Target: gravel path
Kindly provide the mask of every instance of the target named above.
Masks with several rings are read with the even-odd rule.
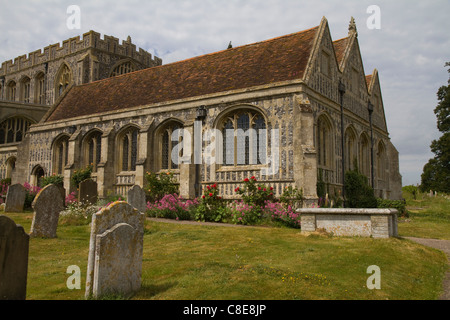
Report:
[[[450,265],[450,240],[445,240],[429,239],[410,237],[404,237],[406,238],[423,245],[431,247],[442,251],[446,254]],[[444,279],[443,286],[444,292],[438,300],[450,300],[450,271],[447,271],[446,275]]]

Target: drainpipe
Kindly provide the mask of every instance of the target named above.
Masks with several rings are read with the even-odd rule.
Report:
[[[339,83],[338,88],[340,96],[341,118],[341,156],[342,178],[342,183],[343,189],[342,187],[343,206],[345,209],[345,153],[344,132],[344,114],[343,101],[344,95],[346,91],[345,85],[340,80]]]

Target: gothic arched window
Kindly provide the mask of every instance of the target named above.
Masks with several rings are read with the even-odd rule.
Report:
[[[29,77],[25,77],[20,83],[21,91],[20,96],[21,94],[21,98],[20,100],[25,103],[30,103],[30,99],[31,97],[30,93],[31,89],[31,81]]]
[[[331,169],[333,162],[333,142],[332,127],[330,122],[328,118],[324,114],[318,118],[317,125],[317,147],[318,167],[326,169]]]
[[[130,62],[129,61],[127,62],[122,63],[115,67],[111,73],[111,77],[112,77],[136,71],[134,65]]]
[[[377,178],[380,180],[385,180],[386,176],[386,149],[382,141],[380,141],[378,145],[377,152]]]
[[[102,137],[102,132],[95,130],[88,134],[84,140],[84,162],[85,166],[92,165],[92,171],[97,172],[98,165],[101,159]]]
[[[355,160],[357,159],[357,141],[355,132],[351,127],[347,128],[347,129],[345,133],[345,160],[346,170],[350,170],[354,169]]]
[[[68,87],[72,81],[72,73],[70,69],[67,64],[64,64],[60,70],[57,77],[55,82],[56,84],[56,88],[57,97],[61,96],[63,93]]]
[[[53,173],[59,175],[63,174],[64,167],[68,164],[68,152],[69,136],[65,135],[57,139],[53,147]]]
[[[40,104],[45,104],[45,76],[43,72],[39,73],[35,79],[35,103]]]
[[[28,120],[21,117],[14,117],[6,120],[0,123],[0,144],[14,143],[22,141],[25,134],[28,130],[30,125],[31,125],[31,121]]]
[[[172,152],[178,150],[178,145],[181,141],[181,136],[180,131],[183,127],[181,123],[175,122],[170,122],[163,127],[160,131],[161,151],[161,158],[160,167],[162,170],[179,169],[179,154],[176,152]]]
[[[138,136],[139,130],[134,127],[130,127],[118,135],[118,144],[119,150],[118,154],[119,160],[118,158],[119,171],[135,171],[136,167],[138,151]]]
[[[6,91],[6,100],[13,101],[17,100],[16,99],[16,84],[14,81],[10,81],[7,86]]]
[[[266,144],[266,122],[263,116],[257,111],[244,109],[228,114],[221,123],[220,128],[223,138],[222,149],[223,165],[227,166],[252,165],[265,163],[267,149]]]
[[[359,159],[360,163],[359,164],[360,168],[359,168],[361,173],[362,173],[368,177],[370,177],[370,140],[367,134],[363,133],[360,138],[359,149]]]

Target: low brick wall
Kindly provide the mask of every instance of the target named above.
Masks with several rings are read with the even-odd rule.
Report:
[[[336,208],[304,208],[296,211],[301,214],[301,232],[313,232],[318,229],[322,229],[336,236],[355,236],[379,238],[386,238],[398,236],[397,218],[398,212],[396,209],[368,209]]]

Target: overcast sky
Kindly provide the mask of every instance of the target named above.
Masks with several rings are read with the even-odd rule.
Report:
[[[420,177],[424,165],[433,155],[429,148],[431,141],[440,135],[436,128],[436,118],[433,111],[437,103],[436,94],[439,87],[447,83],[448,74],[444,64],[450,60],[450,0],[413,1],[393,0],[389,1],[339,0],[310,1],[298,0],[132,0],[125,1],[105,0],[74,1],[48,0],[33,1],[27,0],[0,0],[0,61],[5,61],[86,32],[92,30],[125,40],[129,34],[136,45],[163,59],[163,64],[225,49],[230,41],[237,46],[264,40],[317,26],[324,15],[328,20],[333,41],[347,36],[349,21],[352,15],[356,19],[360,47],[366,74],[371,74],[375,67],[379,70],[386,116],[391,139],[400,153],[400,171],[403,177],[403,185],[420,183]],[[78,5],[80,9],[80,29],[69,29],[66,24],[71,15],[66,12],[70,5]],[[369,29],[366,21],[373,22],[371,13],[367,13],[367,9],[371,4],[380,7],[380,29]]]

